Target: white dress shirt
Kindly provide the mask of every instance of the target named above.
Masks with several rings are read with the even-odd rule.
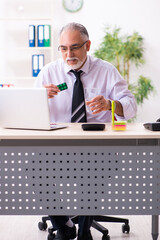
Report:
[[[99,95],[103,95],[107,99],[113,100],[117,100],[123,105],[124,118],[116,116],[117,120],[126,120],[130,119],[135,116],[137,110],[135,100],[133,95],[128,89],[127,83],[122,77],[117,70],[113,65],[105,61],[93,57],[88,55],[85,63],[81,69],[83,72],[81,75],[81,80],[84,88],[96,88]],[[49,101],[49,105],[51,122],[71,122],[71,113],[72,99],[73,87],[76,80],[75,76],[71,73],[69,67],[64,63],[63,59],[58,59],[57,61],[50,63],[43,67],[38,76],[35,83],[35,87],[42,87],[47,84],[52,84],[57,85],[66,82],[68,89],[60,92],[54,98],[47,100]],[[93,115],[90,111],[90,113],[87,112],[87,122],[111,122],[111,111],[102,111],[101,113]]]

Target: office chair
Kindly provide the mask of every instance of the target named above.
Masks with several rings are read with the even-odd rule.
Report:
[[[110,222],[125,223],[122,226],[122,232],[128,234],[130,231],[129,220],[127,219],[112,217],[107,216],[103,216],[97,215],[98,216],[94,216],[94,221],[93,219],[92,227],[97,230],[103,234],[102,236],[102,240],[110,240],[110,236],[107,234],[109,233],[108,229],[107,229],[100,224],[98,223],[101,222]],[[47,228],[47,224],[46,222],[51,219],[47,216],[46,217],[42,217],[42,222],[39,222],[38,224],[38,228],[41,230],[46,230]],[[48,230],[48,239],[46,240],[54,240],[55,236],[55,233],[53,233],[57,230],[52,227],[49,227]],[[71,217],[72,221],[76,224],[78,223],[78,216],[75,216]]]

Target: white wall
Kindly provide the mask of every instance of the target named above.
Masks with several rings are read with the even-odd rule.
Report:
[[[137,80],[137,76],[141,75],[141,74],[152,79],[154,86],[156,90],[156,94],[152,94],[149,99],[144,102],[143,106],[138,106],[137,121],[142,122],[154,121],[158,118],[160,118],[160,95],[159,91],[160,87],[160,63],[159,59],[160,49],[160,1],[158,0],[98,0],[84,0],[84,5],[81,11],[74,13],[69,13],[64,10],[62,6],[62,1],[58,0],[54,0],[54,12],[55,26],[52,27],[55,28],[55,45],[58,46],[58,32],[61,27],[65,24],[72,21],[78,22],[84,24],[87,28],[89,32],[91,41],[92,41],[91,54],[97,48],[101,41],[103,37],[104,33],[104,29],[106,25],[117,26],[122,28],[122,33],[131,34],[135,31],[139,32],[143,36],[145,45],[145,53],[144,55],[146,63],[138,69],[134,69],[132,73],[132,81]],[[58,57],[59,56],[56,52],[56,47],[55,49],[55,56]]]
[[[159,91],[160,87],[160,69],[159,65],[160,41],[160,0],[98,0],[84,0],[84,6],[79,12],[75,13],[70,13],[65,10],[62,5],[62,0],[50,0],[54,2],[53,19],[53,30],[54,52],[55,59],[60,56],[57,50],[58,44],[58,33],[62,26],[67,23],[73,21],[78,22],[84,24],[87,28],[90,35],[90,39],[92,43],[90,54],[93,54],[94,50],[98,47],[103,37],[104,33],[104,29],[106,25],[117,26],[122,29],[122,33],[131,34],[135,31],[139,32],[143,36],[145,44],[145,58],[146,64],[139,69],[134,69],[132,72],[132,81],[136,80],[139,75],[141,74],[152,79],[154,85],[156,89],[156,94],[149,97],[141,107],[138,107],[137,121],[141,122],[145,122],[154,121],[158,118],[160,118],[160,95]]]

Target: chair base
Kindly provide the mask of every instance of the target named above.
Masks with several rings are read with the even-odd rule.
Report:
[[[121,223],[125,223],[122,226],[122,232],[128,234],[130,231],[129,220],[127,219],[114,217],[104,216],[96,215],[98,216],[94,216],[94,221],[93,219],[92,227],[97,230],[103,234],[102,239],[103,240],[110,240],[109,232],[108,229],[107,229],[100,224],[98,223],[101,222],[110,222]],[[46,230],[47,228],[47,223],[45,223],[51,219],[47,216],[43,217],[42,218],[42,222],[39,222],[38,224],[38,228],[41,230]],[[54,232],[57,230],[52,227],[49,227],[48,230],[49,234],[48,236],[48,240],[53,240],[55,236]],[[76,224],[78,223],[78,216],[75,216],[71,217],[72,221]]]

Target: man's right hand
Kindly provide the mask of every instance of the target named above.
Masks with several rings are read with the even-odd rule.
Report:
[[[43,86],[47,89],[48,97],[49,99],[54,97],[54,96],[58,94],[58,92],[60,92],[59,88],[55,85],[53,84],[48,84]]]

